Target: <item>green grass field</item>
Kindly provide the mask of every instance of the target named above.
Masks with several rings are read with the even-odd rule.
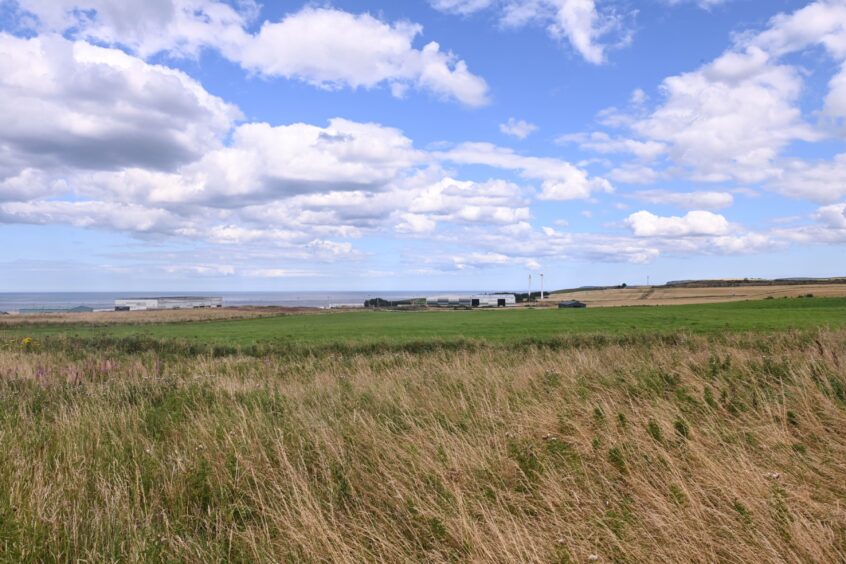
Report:
[[[806,298],[737,302],[720,304],[586,309],[582,310],[530,309],[417,312],[345,312],[225,321],[174,323],[147,325],[51,325],[13,326],[0,331],[0,336],[12,338],[26,336],[37,338],[62,334],[87,338],[107,335],[114,338],[145,337],[238,345],[272,342],[302,345],[323,345],[337,343],[403,343],[423,341],[464,339],[509,342],[590,334],[619,335],[627,334],[688,332],[706,334],[728,331],[765,331],[825,327],[836,328],[846,326],[846,298]]]

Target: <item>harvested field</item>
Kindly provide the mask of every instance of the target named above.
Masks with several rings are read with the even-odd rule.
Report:
[[[142,325],[146,324],[251,319],[291,314],[314,313],[319,310],[311,308],[273,307],[240,307],[139,311],[123,312],[55,313],[15,315],[0,316],[0,326],[59,324],[98,325]]]
[[[592,307],[610,307],[644,305],[668,305],[701,304],[773,298],[797,297],[809,295],[816,297],[846,297],[846,284],[803,284],[801,285],[783,285],[691,288],[687,287],[658,287],[644,286],[567,292],[551,294],[544,300],[544,304],[553,305],[559,301],[572,299],[581,301]]]

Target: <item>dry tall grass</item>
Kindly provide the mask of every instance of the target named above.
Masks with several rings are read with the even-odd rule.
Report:
[[[173,355],[5,350],[0,353],[0,558],[9,561],[298,561],[686,562],[843,562],[846,552],[846,332],[679,339],[678,343],[609,344],[561,349],[486,347],[471,350],[210,358]]]

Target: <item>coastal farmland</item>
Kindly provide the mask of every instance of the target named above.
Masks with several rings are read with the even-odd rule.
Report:
[[[568,336],[694,333],[717,334],[726,331],[764,331],[846,326],[846,298],[795,298],[684,306],[601,308],[581,310],[533,309],[525,308],[501,310],[408,312],[372,311],[333,312],[197,322],[137,323],[132,312],[109,318],[128,320],[121,324],[79,323],[49,323],[17,325],[10,322],[0,325],[0,336],[44,338],[75,337],[89,340],[104,337],[115,339],[139,337],[241,346],[268,343],[304,346],[349,343],[367,344],[467,340],[516,343],[521,341],[554,339]]]

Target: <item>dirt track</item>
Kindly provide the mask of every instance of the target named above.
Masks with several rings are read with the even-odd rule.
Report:
[[[589,290],[552,294],[543,301],[551,305],[563,300],[579,300],[591,307],[608,307],[642,305],[667,305],[711,303],[759,299],[803,296],[809,294],[819,297],[846,297],[846,284],[811,284],[805,285],[726,287],[695,288],[633,287],[622,289]]]

